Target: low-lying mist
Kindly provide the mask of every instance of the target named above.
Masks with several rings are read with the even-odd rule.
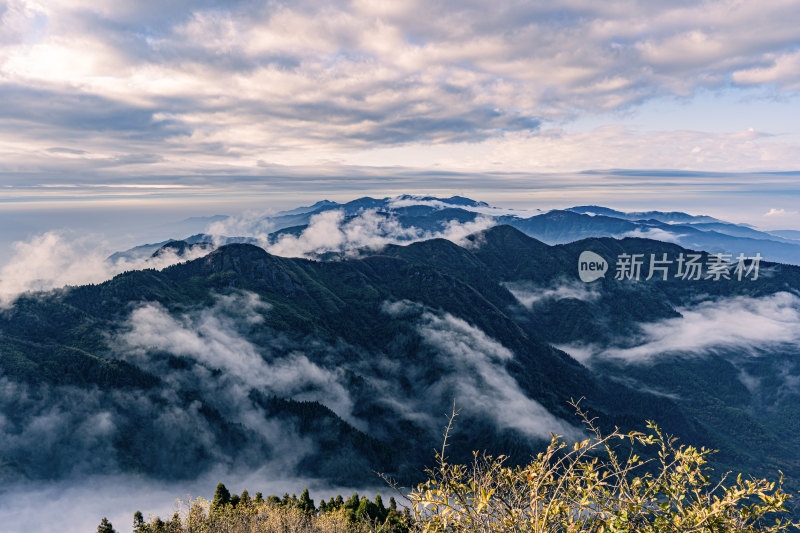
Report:
[[[243,237],[260,246],[275,256],[313,258],[328,252],[341,253],[348,257],[357,257],[360,249],[377,250],[389,244],[408,243],[434,238],[444,238],[463,245],[468,244],[466,236],[492,226],[495,222],[491,217],[480,215],[470,222],[447,221],[439,231],[425,231],[412,226],[404,226],[392,215],[380,214],[373,210],[365,210],[356,216],[347,218],[342,210],[331,210],[312,216],[309,224],[299,234],[285,233],[270,238],[271,227],[267,218],[251,215],[245,215],[211,223],[205,232],[213,242],[190,247],[183,251],[167,248],[160,250],[158,254],[138,258],[118,257],[112,260],[108,256],[113,251],[113,245],[89,235],[79,235],[63,231],[50,231],[13,244],[10,256],[0,267],[0,309],[10,307],[20,294],[31,291],[49,291],[63,287],[103,282],[122,272],[150,268],[159,270],[171,265],[204,256],[226,242],[230,236]]]
[[[222,482],[234,494],[247,489],[251,496],[260,491],[265,495],[299,494],[307,487],[315,502],[342,494],[345,498],[354,492],[372,497],[377,493],[397,496],[392,489],[376,476],[375,483],[363,486],[334,486],[321,480],[292,477],[278,470],[267,468],[254,470],[228,471],[218,468],[196,479],[177,482],[157,481],[142,476],[124,475],[78,477],[55,481],[23,482],[8,486],[0,494],[0,529],[5,533],[83,533],[95,531],[102,518],[107,517],[119,533],[132,533],[133,515],[139,509],[146,519],[152,515],[167,519],[175,512],[184,509],[186,503],[199,497],[211,500],[217,483]]]

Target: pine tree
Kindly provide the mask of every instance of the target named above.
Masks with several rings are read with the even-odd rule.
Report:
[[[262,492],[256,492],[255,498],[254,501],[256,504],[260,504],[264,501]]]
[[[380,494],[376,494],[375,500],[374,504],[376,517],[380,522],[384,522],[388,516],[388,512],[383,503]]]
[[[374,517],[374,513],[372,511],[372,504],[366,497],[362,497],[360,501],[357,509],[355,515],[358,520],[370,520]]]
[[[229,503],[231,498],[230,493],[223,483],[220,482],[217,486],[215,492],[214,497],[212,503],[212,508],[218,509],[222,508]]]
[[[314,502],[310,497],[308,489],[304,488],[300,498],[299,503],[300,509],[307,513],[312,513],[316,510]]]
[[[100,523],[97,528],[97,533],[116,533],[111,522],[109,522],[107,518],[103,517]]]
[[[344,502],[343,498],[340,493],[339,495],[338,493],[334,502],[335,506],[336,509],[340,509],[344,506]]]
[[[239,505],[248,506],[252,503],[248,491],[244,489],[241,494],[240,498]]]
[[[347,501],[344,505],[345,508],[353,510],[357,509],[360,503],[360,498],[357,492],[354,492],[353,494]]]
[[[392,511],[396,512],[397,510],[397,505],[395,500],[394,497],[390,497],[390,511]]]
[[[358,521],[358,517],[356,513],[360,503],[358,492],[354,492],[352,496],[345,502],[343,507],[347,513],[348,519],[352,522]]]
[[[319,506],[319,511],[321,514],[327,512],[327,505],[325,500],[323,499],[321,499]]]

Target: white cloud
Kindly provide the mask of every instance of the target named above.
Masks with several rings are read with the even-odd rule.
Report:
[[[393,217],[378,214],[375,210],[368,210],[346,221],[343,210],[329,210],[312,216],[308,225],[298,237],[289,233],[280,235],[275,243],[266,247],[267,251],[275,255],[290,257],[300,257],[332,251],[344,252],[349,255],[356,254],[359,249],[364,248],[373,250],[379,249],[387,244],[419,238],[421,232],[415,228],[405,228]]]
[[[253,386],[259,385],[266,379],[268,374],[262,358],[256,351],[255,347],[238,334],[231,319],[217,314],[222,311],[217,306],[203,310],[197,317],[184,316],[178,319],[174,318],[159,304],[143,304],[132,312],[129,321],[130,330],[121,336],[120,340],[129,347],[139,349],[144,360],[147,349],[165,351],[178,356],[190,357],[212,369],[219,369]],[[250,320],[264,319],[258,313],[258,307],[254,306],[249,314]]]
[[[471,235],[485,230],[497,224],[491,217],[483,216],[479,216],[472,221],[461,223],[454,220],[447,223],[444,229],[441,233],[433,233],[425,238],[440,237],[451,241],[461,246],[468,247],[479,247],[482,243],[481,239],[470,240],[466,238]]]
[[[660,357],[678,354],[685,355],[699,355],[719,349],[734,349],[739,353],[747,353],[765,347],[800,344],[800,296],[786,292],[779,292],[772,295],[754,298],[740,296],[705,301],[689,307],[676,309],[682,316],[649,323],[640,324],[640,334],[632,339],[630,345],[604,347],[593,345],[564,345],[558,347],[582,362],[590,362],[594,358],[614,359],[630,363],[647,363]]]
[[[768,212],[764,213],[764,217],[784,217],[788,216],[797,215],[798,213],[797,211],[789,210],[782,208],[771,208]]]
[[[629,237],[636,238],[652,239],[666,242],[679,243],[680,239],[683,235],[676,234],[659,228],[649,228],[645,230],[638,228],[634,230],[627,232],[619,236],[621,238]]]
[[[222,239],[224,237],[248,236],[254,238],[261,246],[266,248],[269,242],[269,233],[275,230],[273,223],[270,220],[269,216],[272,212],[261,210],[249,210],[237,216],[229,216],[222,220],[215,221],[208,225],[204,232],[213,237],[216,245],[223,244]]]
[[[44,531],[82,531],[96,527],[103,515],[110,517],[119,531],[128,531],[135,509],[170,517],[175,498],[188,494],[210,496],[216,483],[223,481],[232,491],[299,492],[305,486],[328,493],[335,489],[319,481],[293,478],[297,462],[315,449],[311,440],[299,437],[292,419],[271,417],[250,394],[253,388],[264,394],[321,401],[346,418],[353,406],[340,382],[339,369],[327,370],[310,361],[305,355],[279,343],[283,356],[279,357],[248,342],[245,336],[253,327],[263,333],[264,314],[271,308],[254,294],[243,292],[216,296],[213,306],[173,314],[157,304],[144,304],[134,310],[117,335],[108,337],[113,356],[135,360],[141,368],[159,377],[162,386],[142,389],[82,387],[63,385],[18,383],[0,373],[0,456],[15,467],[6,470],[5,490],[0,493],[0,516],[3,532]],[[214,429],[215,417],[239,426],[233,436]],[[190,364],[173,366],[164,361],[163,352],[170,352]],[[133,445],[129,453],[119,446],[121,439]],[[119,465],[120,452],[130,464]],[[137,467],[139,474],[120,474]]]
[[[103,282],[120,273],[130,270],[148,268],[161,269],[176,263],[200,257],[210,252],[212,248],[205,246],[198,246],[187,248],[185,254],[180,257],[175,249],[165,249],[155,257],[147,257],[135,260],[121,260],[114,262],[106,260],[107,252],[90,236],[71,238],[62,232],[48,232],[36,236],[25,242],[21,241],[13,244],[11,257],[0,269],[0,308],[10,306],[20,294],[29,291],[47,291],[70,285],[80,285]]]
[[[441,209],[451,208],[456,207],[463,210],[479,213],[491,217],[497,217],[507,215],[517,216],[522,218],[526,218],[537,215],[542,213],[540,209],[521,209],[505,208],[487,205],[455,205],[439,200],[435,200],[425,199],[411,195],[403,195],[390,199],[388,205],[392,208],[401,208],[411,206],[426,206]]]
[[[687,169],[703,171],[757,172],[767,170],[795,170],[800,147],[794,136],[774,136],[761,131],[742,130],[736,131],[669,130],[633,128],[612,123],[585,131],[574,131],[558,128],[544,128],[536,133],[510,132],[501,137],[489,139],[476,145],[458,144],[423,151],[417,163],[476,172],[505,171],[554,172],[625,168],[638,169]],[[659,198],[658,194],[651,191],[670,185],[662,180],[651,183],[643,180],[625,182],[627,192],[649,200]],[[584,198],[598,190],[598,183],[584,177],[581,185]],[[672,183],[686,178],[675,176]],[[611,185],[603,181],[602,186]]]
[[[403,226],[394,215],[380,213],[373,209],[366,210],[351,218],[346,218],[342,210],[329,210],[312,216],[307,227],[297,236],[288,233],[280,235],[275,242],[264,247],[269,253],[286,257],[308,257],[327,252],[341,252],[348,256],[356,256],[361,249],[378,250],[389,244],[404,244],[434,238],[442,238],[450,240],[459,245],[472,245],[465,237],[486,229],[496,224],[491,217],[479,216],[472,221],[462,223],[455,220],[447,221],[441,231],[424,231],[418,228]]]
[[[174,249],[163,249],[154,257],[108,261],[108,245],[96,242],[92,236],[71,236],[63,232],[49,232],[12,244],[12,256],[0,268],[0,308],[10,306],[20,294],[30,291],[48,291],[71,285],[82,285],[103,282],[125,271],[150,268],[159,270],[171,265],[205,256],[223,243],[223,236],[251,237],[271,254],[287,257],[307,257],[326,252],[341,252],[349,256],[357,255],[360,249],[377,250],[391,243],[407,243],[438,237],[448,239],[460,245],[472,245],[466,236],[495,225],[493,219],[481,215],[471,222],[460,223],[454,220],[446,222],[441,231],[431,232],[412,227],[405,227],[393,216],[367,210],[346,220],[342,210],[331,210],[313,216],[309,224],[299,235],[283,234],[271,242],[267,232],[273,225],[261,212],[253,212],[210,224],[208,231],[216,244],[188,246],[182,256]]]
[[[479,412],[492,419],[502,428],[514,428],[532,437],[547,438],[551,432],[577,439],[581,436],[581,431],[549,413],[542,405],[528,397],[520,388],[518,382],[506,371],[505,364],[514,357],[512,352],[477,328],[458,318],[446,313],[440,316],[425,312],[421,318],[418,328],[424,341],[439,351],[439,355],[454,372],[441,378],[434,388],[440,388],[445,395],[445,389],[452,387],[457,395],[456,402],[467,410]]]
[[[16,185],[33,171],[52,182],[67,168],[81,181],[148,175],[170,176],[186,182],[199,176],[241,173],[262,179],[264,165],[314,166],[353,165],[376,149],[403,144],[434,158],[438,147],[462,146],[463,152],[518,150],[515,167],[528,171],[544,168],[618,168],[621,161],[633,168],[713,168],[719,170],[789,167],[796,161],[797,142],[733,141],[738,132],[712,136],[705,132],[616,136],[617,143],[596,131],[579,138],[547,133],[539,139],[540,123],[561,124],[577,116],[623,111],[654,98],[690,96],[700,89],[725,90],[734,85],[793,91],[798,86],[797,11],[791,2],[746,3],[724,0],[687,4],[638,2],[605,6],[569,1],[541,4],[498,1],[489,9],[467,2],[412,2],[393,10],[367,2],[287,3],[267,9],[234,4],[204,8],[177,1],[157,10],[152,3],[127,4],[115,1],[89,6],[74,2],[37,3],[11,0],[2,15],[0,65],[6,120],[14,126],[0,135],[0,153]],[[377,166],[411,166],[407,154],[399,154]],[[443,163],[460,157],[452,153],[427,169],[466,168]],[[482,167],[506,162],[499,157],[481,160]]]
[[[501,428],[514,429],[534,438],[548,438],[551,431],[578,440],[581,436],[581,431],[551,414],[540,404],[525,394],[514,377],[507,371],[506,364],[514,358],[514,354],[501,344],[465,321],[448,313],[434,313],[413,302],[402,301],[398,302],[384,302],[382,310],[392,316],[414,320],[416,329],[425,344],[436,351],[435,359],[447,370],[439,375],[426,389],[415,393],[419,398],[401,398],[394,392],[390,405],[408,418],[421,417],[433,397],[445,404],[455,396],[456,405],[467,412],[478,413],[492,420]],[[422,398],[425,406],[415,405]]]
[[[763,65],[752,68],[740,70],[733,73],[732,78],[736,83],[747,85],[775,84],[782,88],[789,90],[800,90],[800,51],[765,55],[762,61]]]
[[[520,304],[529,309],[539,302],[546,301],[569,299],[575,299],[585,301],[593,301],[600,297],[600,293],[594,289],[592,285],[580,282],[568,280],[563,280],[545,287],[541,287],[529,282],[509,282],[504,284],[505,286],[517,300]]]
[[[424,309],[423,305],[407,300],[392,301],[385,301],[381,303],[381,311],[389,315],[397,318],[401,318],[410,316],[419,315]]]
[[[327,406],[344,419],[361,426],[351,415],[352,405],[348,392],[341,383],[341,370],[322,368],[298,350],[280,358],[257,347],[246,339],[242,331],[243,325],[254,325],[263,321],[263,314],[271,308],[254,293],[245,293],[218,296],[215,305],[193,312],[173,316],[161,305],[154,303],[143,304],[132,312],[127,323],[128,330],[117,338],[116,342],[126,356],[132,358],[145,369],[153,364],[148,351],[162,351],[193,360],[203,366],[194,368],[192,375],[173,374],[166,379],[193,380],[203,376],[209,371],[220,370],[224,373],[219,379],[229,384],[231,390],[241,390],[241,404],[249,404],[246,393],[251,389],[301,400],[316,400]],[[241,410],[255,419],[259,416],[257,410]]]

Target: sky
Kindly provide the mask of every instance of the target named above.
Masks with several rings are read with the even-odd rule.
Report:
[[[773,229],[800,229],[800,32],[800,11],[795,0],[675,2],[556,0],[544,2],[415,1],[284,2],[0,0],[0,222],[5,229],[3,242],[62,227],[120,232],[189,216],[286,207],[326,198],[338,200],[405,193],[461,194],[511,207],[558,207],[594,203],[625,209],[681,209]]]

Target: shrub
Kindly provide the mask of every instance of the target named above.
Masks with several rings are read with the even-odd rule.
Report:
[[[712,470],[707,463],[711,450],[678,444],[674,438],[665,436],[655,423],[647,422],[648,433],[622,433],[618,428],[604,436],[595,423],[580,407],[580,400],[572,404],[586,426],[591,438],[570,444],[554,434],[547,448],[525,466],[507,466],[507,458],[475,453],[471,465],[448,464],[445,454],[448,434],[457,413],[452,413],[441,452],[437,454],[437,467],[429,471],[429,478],[409,495],[418,529],[424,533],[443,532],[566,532],[772,532],[783,531],[797,526],[786,517],[784,504],[791,496],[782,490],[783,475],[777,482],[739,477],[729,484],[727,474],[715,483]]]

